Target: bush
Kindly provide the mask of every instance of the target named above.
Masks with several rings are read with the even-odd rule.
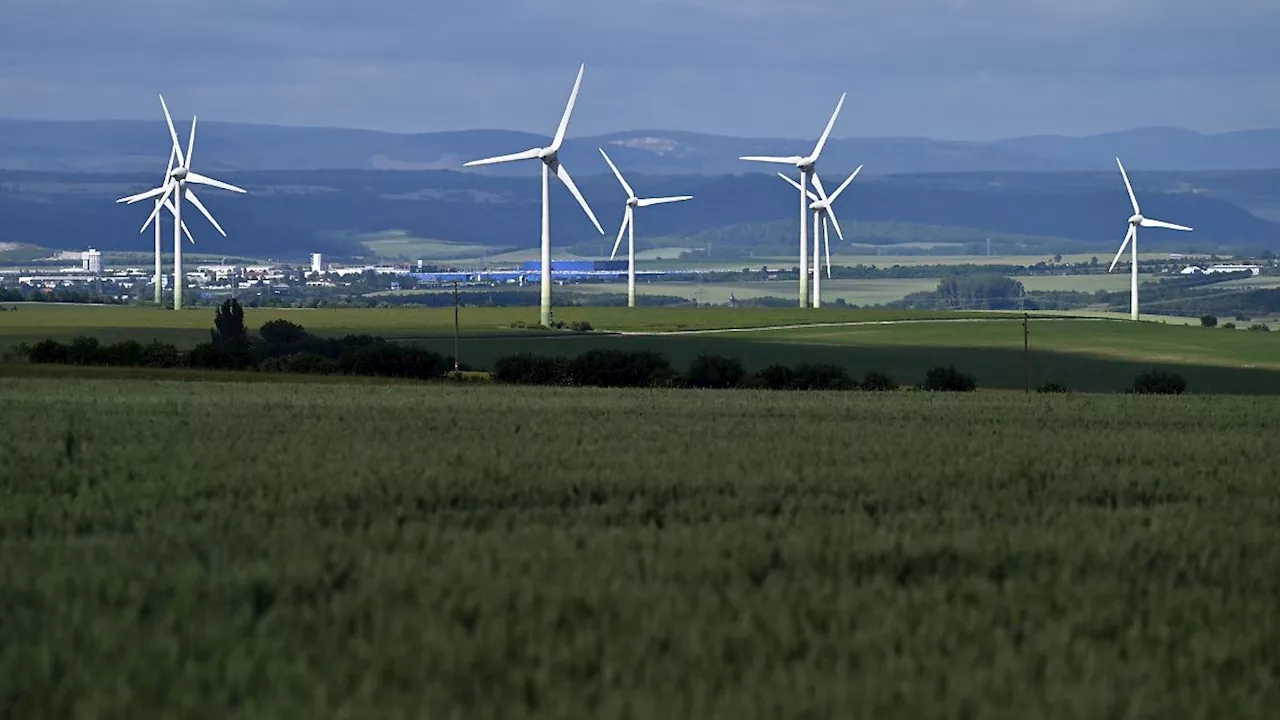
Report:
[[[416,348],[399,346],[383,341],[361,346],[343,353],[337,360],[336,365],[339,372],[352,375],[420,379],[430,379],[440,377],[452,369],[452,360],[440,354]]]
[[[259,335],[267,345],[288,345],[300,343],[308,338],[308,334],[302,326],[283,319],[267,321],[259,329]]]
[[[67,362],[67,346],[52,339],[45,339],[31,347],[28,354],[28,360],[32,363],[52,363],[61,364]]]
[[[565,385],[570,383],[569,361],[562,357],[549,357],[525,353],[504,356],[497,359],[494,364],[493,379],[501,383],[534,385]]]
[[[586,352],[573,359],[570,364],[570,373],[574,384],[601,387],[642,387],[648,385],[657,373],[671,370],[668,361],[660,354],[646,350],[625,350],[613,348],[598,348]]]
[[[263,361],[260,366],[261,371],[304,374],[332,374],[338,371],[337,363],[316,353],[298,353],[290,355],[269,358]]]
[[[1218,326],[1218,320],[1216,316],[1212,315],[1205,315],[1200,318],[1201,327],[1212,328]]]
[[[746,376],[746,370],[738,360],[714,354],[701,354],[695,358],[690,367],[686,377],[687,384],[691,387],[702,388],[721,389],[735,387],[741,384]]]
[[[575,321],[571,324],[570,329],[575,332],[589,332],[593,330],[592,325],[587,321]]]
[[[865,374],[860,386],[861,389],[869,391],[893,391],[897,389],[898,385],[891,377],[884,373],[876,371],[869,371]]]
[[[1267,324],[1256,323],[1249,326],[1248,330],[1252,331],[1269,332],[1271,329]]]
[[[793,384],[794,372],[791,368],[781,364],[772,364],[760,370],[753,379],[752,384],[763,389],[778,390],[792,389]]]
[[[849,376],[845,368],[831,364],[800,364],[794,368],[792,379],[792,388],[799,390],[845,390],[855,388],[856,384]]]
[[[1233,330],[1237,328],[1237,325],[1233,322],[1227,322],[1221,326],[1225,329],[1229,329]]]
[[[1187,389],[1187,384],[1184,378],[1177,374],[1158,370],[1151,370],[1137,375],[1129,392],[1136,394],[1182,394]]]
[[[85,365],[92,365],[101,364],[102,354],[102,349],[99,341],[95,338],[84,336],[76,336],[67,347],[66,356],[66,362],[70,364]]]
[[[182,362],[181,354],[174,345],[154,340],[143,347],[139,360],[139,364],[146,367],[159,368],[171,368],[180,366]]]
[[[98,362],[103,365],[137,367],[143,365],[144,346],[134,340],[127,340],[103,347],[100,351],[98,357]]]
[[[1066,393],[1070,392],[1069,387],[1063,384],[1052,382],[1046,382],[1036,388],[1036,393]]]
[[[952,366],[939,366],[928,370],[924,383],[920,386],[922,390],[933,392],[973,392],[976,388],[976,381],[973,376],[959,371]]]

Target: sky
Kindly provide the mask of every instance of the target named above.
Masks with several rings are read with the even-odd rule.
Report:
[[[1207,132],[1280,127],[1280,3],[1275,0],[782,0],[504,0],[441,2],[418,0],[221,0],[201,3],[149,0],[0,0],[0,117],[35,119],[159,118],[158,92],[176,112],[212,120],[422,132],[490,127],[553,134],[580,62],[588,66],[571,133],[579,134],[646,129],[686,130],[740,136],[815,138],[842,91],[849,94],[836,137],[923,136],[939,139],[978,140],[1041,134],[1083,135],[1155,125],[1176,126]]]

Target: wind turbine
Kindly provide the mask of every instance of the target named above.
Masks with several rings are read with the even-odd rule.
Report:
[[[1109,273],[1113,270],[1128,245],[1131,249],[1131,320],[1139,320],[1138,279],[1138,227],[1163,228],[1182,231],[1192,231],[1192,228],[1149,218],[1142,215],[1132,187],[1122,163],[1117,156],[1116,160],[1125,183],[1134,213],[1128,220],[1129,227],[1125,237],[1108,271]]]
[[[181,310],[183,278],[181,262],[181,242],[183,225],[181,214],[183,199],[189,200],[225,238],[226,234],[188,184],[203,185],[238,193],[246,193],[243,189],[191,171],[191,161],[193,156],[197,119],[193,116],[186,154],[183,152],[165,100],[159,96],[172,142],[171,161],[176,160],[176,166],[171,167],[162,185],[149,191],[117,200],[117,202],[130,204],[153,198],[160,198],[143,229],[154,220],[158,226],[161,207],[168,207],[175,216],[174,241],[174,310]]]
[[[580,69],[558,128],[551,145],[543,148],[535,148],[517,153],[467,162],[463,167],[471,167],[538,159],[542,164],[541,187],[541,271],[540,283],[541,293],[540,322],[544,327],[551,324],[551,274],[549,200],[550,190],[550,174],[554,173],[571,192],[600,234],[604,235],[603,229],[589,206],[558,157],[576,101],[585,69],[584,63]]]
[[[163,292],[161,223],[159,214],[153,214],[142,227],[140,232],[145,232],[147,225],[154,223],[154,248],[155,254],[154,283],[155,287],[154,296],[157,307],[162,307],[163,301]],[[164,205],[173,214],[177,215],[171,200],[166,198],[163,202],[159,199],[156,200],[156,206]],[[175,158],[172,148],[164,178],[168,178],[169,174],[172,170]],[[194,243],[194,239],[184,221],[181,229],[190,242]]]
[[[616,255],[624,233],[629,230],[628,239],[628,307],[634,308],[636,304],[635,283],[634,208],[644,207],[690,200],[693,196],[680,196],[642,199],[637,198],[634,191],[604,150],[600,149],[601,154],[628,195],[625,205],[624,217],[610,257],[611,261]]]
[[[821,275],[818,237],[820,231],[826,253],[827,276],[831,279],[831,267],[829,241],[830,228],[828,222],[833,225],[840,240],[844,242],[844,237],[833,208],[832,204],[854,180],[864,166],[859,165],[846,179],[831,196],[827,196],[819,176],[814,172],[813,182],[818,194],[809,191],[805,192],[811,201],[807,208],[814,211],[814,221],[815,237],[813,259],[814,266],[813,308],[821,308]],[[777,174],[794,187],[801,188],[800,184],[785,174]]]
[[[843,93],[824,131],[811,154],[805,157],[795,156],[784,157],[766,156],[742,156],[741,160],[776,164],[793,165],[800,171],[799,193],[800,203],[800,275],[799,306],[805,308],[808,304],[807,229],[807,213],[809,204],[806,189],[809,179],[814,176],[817,162],[832,130],[848,93]]]

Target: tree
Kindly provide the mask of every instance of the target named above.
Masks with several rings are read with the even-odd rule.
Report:
[[[1217,327],[1218,323],[1217,317],[1208,313],[1200,318],[1201,327],[1212,328]]]
[[[700,354],[692,363],[687,375],[687,381],[690,386],[697,388],[729,388],[739,385],[746,376],[746,370],[738,360],[717,355],[709,354]]]
[[[1183,377],[1177,374],[1158,370],[1152,370],[1140,374],[1135,377],[1130,393],[1139,394],[1181,394],[1187,390],[1187,383]]]
[[[227,299],[215,311],[214,327],[211,331],[211,340],[214,344],[227,345],[242,344],[245,340],[247,334],[244,321],[244,311],[237,299]]]
[[[1062,261],[1062,255],[1060,254],[1055,254],[1053,257],[1053,261],[1056,263],[1061,263]]]
[[[931,369],[927,372],[925,380],[921,387],[922,390],[934,392],[973,392],[976,388],[976,382],[973,376],[959,371],[952,366],[939,366]]]

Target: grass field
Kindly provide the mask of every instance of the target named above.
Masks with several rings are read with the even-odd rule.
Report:
[[[1280,493],[1269,435],[1280,401],[1272,399],[558,390],[432,386],[199,383],[0,379],[0,529],[5,559],[0,565],[0,674],[7,716],[29,720],[70,717],[827,718],[1271,718],[1280,700]]]
[[[888,373],[903,385],[919,382],[930,367],[950,364],[975,375],[981,388],[1021,389],[1025,378],[1021,316],[1009,313],[967,313],[888,311],[698,308],[565,308],[557,311],[558,319],[590,321],[595,328],[624,334],[552,334],[508,328],[513,319],[529,320],[533,308],[465,308],[461,315],[464,334],[459,346],[460,360],[474,367],[489,368],[497,357],[527,351],[550,355],[572,355],[601,346],[658,350],[682,370],[700,353],[716,353],[740,359],[751,371],[772,363],[828,362],[841,365],[859,375],[871,369]],[[1183,374],[1194,393],[1280,394],[1280,333],[1237,332],[1188,326],[1189,318],[1168,324],[1054,318],[1031,321],[1026,376],[1033,387],[1045,382],[1065,383],[1081,391],[1116,392],[1128,387],[1137,373],[1154,367]],[[162,312],[148,309],[29,305],[17,312],[0,314],[0,348],[50,337],[65,340],[86,333],[105,341],[163,339],[186,346],[208,339],[212,311]],[[319,334],[369,333],[400,339],[452,356],[452,309],[332,310],[250,309],[246,311],[246,325],[253,329],[270,319],[285,317]],[[814,323],[864,323],[859,325],[813,327]],[[743,332],[719,332],[725,328],[741,328]]]
[[[422,260],[426,262],[431,262],[464,256],[471,257],[482,257],[491,252],[502,252],[502,248],[492,248],[480,245],[470,245],[413,236],[398,230],[359,236],[359,241],[372,253],[380,259],[410,261]]]

